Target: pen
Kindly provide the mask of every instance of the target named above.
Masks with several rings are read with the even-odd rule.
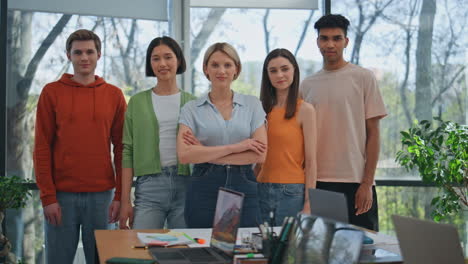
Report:
[[[267,234],[265,230],[265,226],[262,224],[260,224],[259,227],[262,237],[262,239],[266,240],[267,238]]]
[[[281,237],[284,231],[284,229],[290,217],[288,216],[289,217],[285,217],[281,228],[280,231],[278,238],[282,238]]]
[[[188,235],[185,233],[184,234],[185,237],[193,242],[197,243],[197,241],[196,241]]]
[[[147,246],[136,245],[132,246],[132,248],[137,249],[148,249],[148,246]]]
[[[205,244],[206,243],[205,239],[199,238],[194,238],[195,241],[199,244]]]
[[[282,242],[286,241],[292,225],[293,223],[294,217],[290,217],[286,225],[285,226],[284,231],[280,238],[281,243]]]
[[[267,238],[271,240],[271,234],[269,230],[269,225],[267,221],[264,222],[264,227],[266,232],[266,236],[269,237]]]
[[[273,235],[273,228],[275,225],[275,216],[274,211],[270,211],[270,221],[271,235]]]

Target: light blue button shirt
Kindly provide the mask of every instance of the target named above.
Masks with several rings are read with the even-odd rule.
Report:
[[[252,136],[255,131],[265,123],[265,113],[259,99],[253,96],[234,93],[233,100],[233,108],[230,120],[225,120],[217,109],[210,100],[208,94],[202,96],[185,104],[182,109],[180,115],[179,123],[183,124],[191,128],[193,133],[202,144],[206,146],[215,146],[232,144],[237,143]]]

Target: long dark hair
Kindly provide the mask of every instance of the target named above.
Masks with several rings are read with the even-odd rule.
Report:
[[[273,106],[277,104],[277,100],[276,89],[274,88],[268,75],[268,65],[271,60],[279,57],[283,57],[287,59],[292,65],[294,69],[294,74],[293,81],[289,89],[287,99],[286,106],[285,119],[291,119],[295,114],[297,105],[297,101],[299,90],[300,73],[298,64],[293,54],[289,50],[285,49],[275,49],[268,54],[265,60],[263,65],[261,86],[260,97],[265,112],[268,114],[272,111]]]

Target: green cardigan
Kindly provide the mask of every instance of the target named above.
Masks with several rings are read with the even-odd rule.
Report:
[[[131,97],[125,114],[125,118],[123,138],[123,153],[122,168],[133,168],[133,172],[134,176],[139,176],[151,174],[161,173],[161,168],[159,148],[159,125],[154,110],[152,100],[152,89],[141,92]],[[194,96],[181,90],[181,98],[180,109],[188,101],[195,99]],[[178,175],[190,175],[189,164],[182,164],[178,163]]]

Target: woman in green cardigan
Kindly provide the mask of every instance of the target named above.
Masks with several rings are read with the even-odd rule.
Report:
[[[184,213],[185,196],[189,173],[189,166],[178,163],[176,151],[176,141],[180,108],[187,102],[195,98],[191,95],[177,88],[176,75],[186,71],[186,63],[180,46],[171,38],[165,36],[153,39],[147,50],[146,61],[146,76],[153,76],[157,78],[157,84],[152,88],[134,95],[129,102],[125,117],[123,142],[124,146],[122,168],[122,192],[119,225],[121,229],[162,229],[166,223],[168,228],[185,228]],[[132,207],[130,196],[133,177],[136,177],[135,196],[135,206]]]

